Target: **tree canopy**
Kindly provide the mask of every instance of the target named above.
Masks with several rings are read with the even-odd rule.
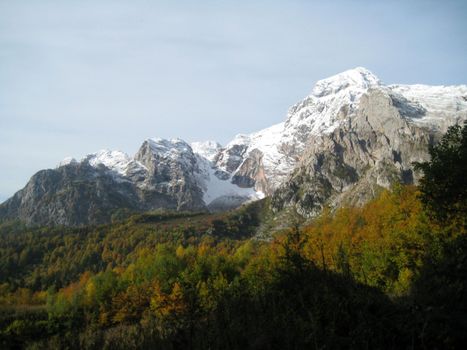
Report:
[[[423,171],[424,175],[420,182],[420,188],[422,200],[429,211],[431,215],[442,221],[457,219],[461,221],[465,226],[467,215],[467,121],[463,127],[459,125],[451,126],[443,137],[440,142],[434,145],[429,148],[429,153],[431,157],[430,161],[416,164],[416,169]]]

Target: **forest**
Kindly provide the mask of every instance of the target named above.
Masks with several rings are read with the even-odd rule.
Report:
[[[214,214],[202,213],[155,212],[134,215],[108,225],[77,228],[51,227],[26,227],[20,222],[3,222],[0,226],[0,348],[7,349],[375,349],[463,349],[467,340],[467,157],[467,125],[451,127],[439,143],[430,148],[431,161],[415,165],[422,177],[418,186],[394,184],[390,190],[382,189],[376,198],[363,206],[326,210],[317,218],[307,221],[290,219],[290,225],[274,226],[274,216],[267,199],[227,212]]]

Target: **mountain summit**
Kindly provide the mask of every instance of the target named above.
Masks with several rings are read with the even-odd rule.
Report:
[[[318,81],[315,85],[312,91],[312,95],[316,97],[321,97],[335,94],[345,90],[347,90],[352,93],[363,92],[372,87],[378,86],[381,84],[379,79],[371,72],[365,68],[361,67],[356,67],[358,68],[351,69],[325,79]]]
[[[380,187],[388,187],[394,182],[413,183],[417,181],[417,174],[413,172],[412,162],[428,160],[427,146],[436,141],[449,126],[467,120],[467,86],[385,85],[372,73],[364,68],[358,67],[317,82],[308,96],[290,108],[285,121],[252,134],[238,135],[224,147],[213,141],[188,143],[182,140],[147,139],[133,157],[122,152],[105,150],[89,155],[78,161],[71,158],[62,161],[56,169],[42,170],[35,174],[25,187],[0,206],[0,219],[18,218],[30,224],[81,225],[108,222],[122,213],[163,208],[178,210],[224,210],[271,195],[273,206],[277,211],[289,206],[305,216],[315,216],[325,205],[338,206],[344,203],[362,204],[373,196]]]

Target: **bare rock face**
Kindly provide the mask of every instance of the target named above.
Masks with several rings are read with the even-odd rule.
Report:
[[[263,188],[267,186],[267,181],[264,174],[264,168],[262,163],[263,153],[257,149],[253,149],[250,153],[248,157],[241,164],[235,173],[232,178],[232,183],[244,188],[253,187],[258,183],[257,187]]]
[[[86,162],[76,164],[70,164],[56,169],[42,170],[35,174],[24,188],[18,192],[1,206],[0,216],[5,219],[19,219],[30,225],[60,225],[75,226],[87,224],[97,224],[111,221],[112,214],[119,210],[135,210],[139,208],[138,190],[129,182],[120,182],[109,176],[104,168],[98,169],[91,166]],[[161,198],[161,206],[171,205],[168,198]]]
[[[141,163],[147,170],[147,175],[145,179],[136,185],[146,194],[146,200],[148,200],[156,194],[164,194],[174,199],[176,203],[175,209],[179,210],[201,210],[206,208],[202,198],[203,192],[196,181],[195,174],[199,171],[196,157],[191,148],[187,143],[179,139],[171,140],[156,139],[156,140],[149,139],[145,141],[135,156],[135,160]],[[154,205],[148,204],[151,206],[157,206],[157,196],[156,196]]]

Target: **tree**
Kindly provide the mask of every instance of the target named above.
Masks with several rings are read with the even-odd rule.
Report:
[[[431,216],[436,219],[441,223],[452,221],[459,223],[465,228],[467,220],[467,121],[462,128],[460,125],[451,126],[438,144],[430,147],[429,152],[431,157],[431,161],[420,163],[415,163],[415,169],[423,171],[424,176],[420,182],[421,198]]]

